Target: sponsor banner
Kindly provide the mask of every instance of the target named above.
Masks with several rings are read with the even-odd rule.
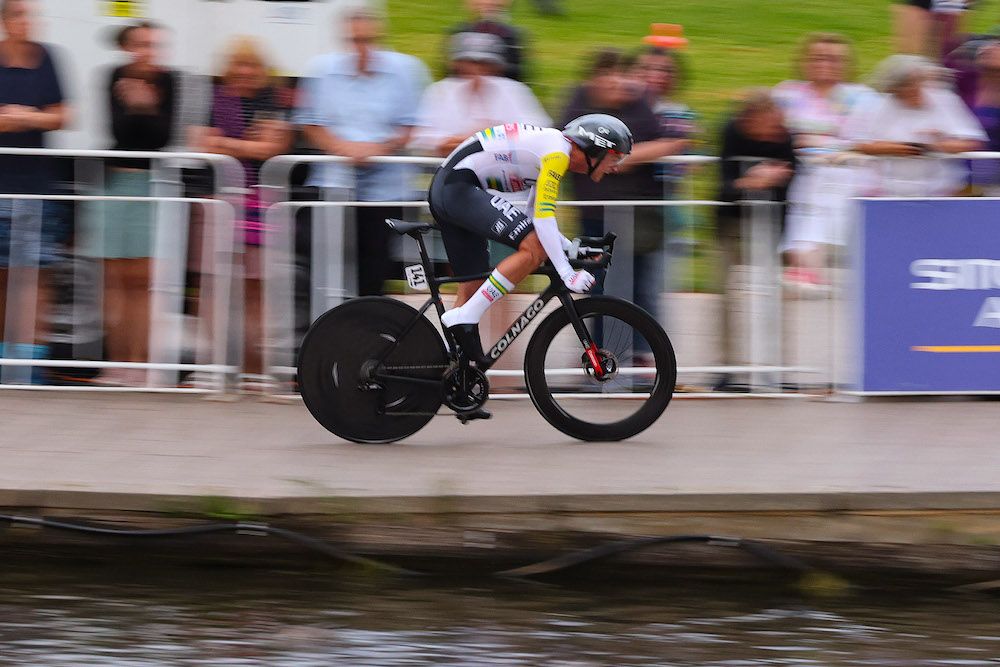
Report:
[[[1000,391],[1000,199],[895,200],[873,199],[861,201],[862,223],[860,236],[861,302],[861,392],[974,392]]]

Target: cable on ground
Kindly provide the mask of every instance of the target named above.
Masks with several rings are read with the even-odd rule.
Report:
[[[158,529],[129,529],[103,524],[74,523],[49,518],[0,514],[0,524],[32,526],[95,535],[132,538],[178,537],[233,532],[240,534],[264,534],[290,541],[338,560],[373,569],[401,575],[418,575],[422,573],[377,560],[353,554],[325,541],[298,532],[261,523],[244,521]],[[675,535],[671,536],[632,538],[574,551],[536,563],[496,572],[494,576],[506,578],[527,578],[551,574],[627,552],[660,545],[684,543],[700,543],[739,548],[771,564],[800,573],[815,572],[813,568],[793,557],[781,553],[759,542],[736,537],[704,535]]]

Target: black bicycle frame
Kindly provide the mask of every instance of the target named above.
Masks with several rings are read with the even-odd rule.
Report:
[[[522,334],[553,297],[557,297],[567,313],[571,323],[585,351],[592,356],[591,360],[595,367],[601,368],[596,356],[596,346],[577,312],[570,291],[564,286],[553,268],[546,264],[535,275],[546,275],[550,281],[549,285],[522,313],[499,340],[485,353],[490,362],[484,367],[478,367],[484,372],[494,365],[516,339]],[[431,295],[419,310],[417,315],[400,334],[378,361],[383,362],[400,344],[407,334],[433,303],[440,319],[445,311],[439,288],[445,284],[485,280],[492,272],[463,276],[435,277],[422,235],[418,233],[412,235],[417,242],[423,267]],[[380,377],[424,384],[438,384],[438,381],[379,372]],[[445,328],[445,335],[454,356],[455,342]]]

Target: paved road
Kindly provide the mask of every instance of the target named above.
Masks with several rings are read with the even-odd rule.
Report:
[[[24,490],[274,498],[278,497],[652,495],[719,494],[839,494],[1000,492],[1000,443],[996,429],[1000,404],[984,401],[837,403],[808,400],[675,401],[654,428],[627,443],[577,443],[549,427],[526,401],[493,401],[494,420],[462,426],[453,418],[440,417],[408,441],[394,445],[364,446],[340,441],[317,425],[300,403],[280,405],[251,401],[223,404],[197,398],[133,395],[71,395],[4,391],[0,396],[2,466],[0,470],[0,493],[9,500]]]

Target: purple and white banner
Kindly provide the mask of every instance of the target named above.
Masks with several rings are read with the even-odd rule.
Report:
[[[862,221],[859,236],[861,315],[861,392],[1000,392],[1000,200],[967,198],[918,200],[862,199]]]

